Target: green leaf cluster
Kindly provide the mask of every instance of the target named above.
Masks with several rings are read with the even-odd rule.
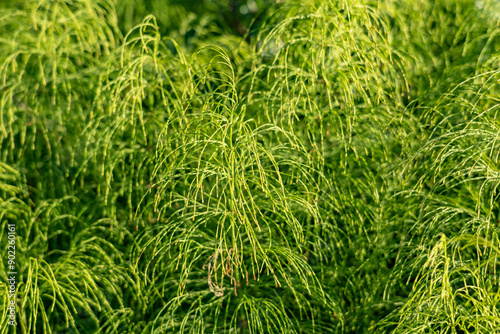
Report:
[[[500,7],[497,0],[326,0],[247,1],[109,0],[21,0],[0,3],[0,248],[3,256],[0,265],[0,333],[495,333],[500,327],[499,258],[500,252],[500,122],[498,118],[500,85]],[[16,224],[17,327],[7,325],[7,224]]]

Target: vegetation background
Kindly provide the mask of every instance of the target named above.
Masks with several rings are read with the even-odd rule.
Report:
[[[500,2],[493,0],[213,0],[4,0],[0,2],[0,244],[3,259],[0,266],[0,333],[500,333],[500,225],[500,80]],[[17,224],[17,327],[7,326],[7,223]]]

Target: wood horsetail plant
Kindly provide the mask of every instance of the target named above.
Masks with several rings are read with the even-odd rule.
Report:
[[[0,333],[495,333],[500,328],[499,259],[500,206],[499,35],[498,0],[377,1],[371,0],[270,0],[181,2],[173,0],[24,0],[0,2],[0,247],[3,253],[0,268]],[[15,243],[15,259],[8,258]]]

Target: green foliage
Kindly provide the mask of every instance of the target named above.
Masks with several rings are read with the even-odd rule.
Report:
[[[500,238],[500,160],[498,3],[494,1],[400,1],[384,0],[229,1],[27,0],[0,4],[0,212],[2,263],[0,267],[0,333],[493,333],[500,328],[499,268]],[[7,325],[7,225],[16,223],[17,327]]]

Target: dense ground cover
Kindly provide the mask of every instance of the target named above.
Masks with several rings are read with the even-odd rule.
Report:
[[[499,1],[439,0],[303,0],[299,1],[25,0],[0,2],[0,243],[2,254],[0,269],[0,333],[494,333],[500,331],[499,254],[500,210],[499,29],[500,7]],[[17,327],[8,326],[7,225],[16,223]]]

